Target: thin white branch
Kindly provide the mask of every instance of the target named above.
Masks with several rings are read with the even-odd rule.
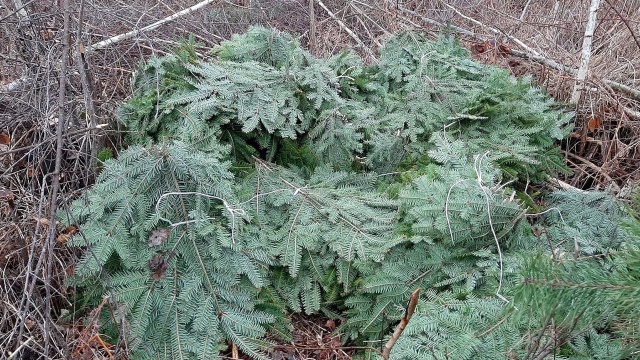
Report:
[[[550,212],[555,211],[557,212],[563,224],[565,224],[565,222],[561,212],[559,208],[555,207],[551,207],[541,212],[535,213],[527,214],[524,216],[531,217],[536,217],[541,215],[545,215],[545,214]]]
[[[523,51],[519,51],[512,48],[511,51],[512,54],[518,57],[531,60],[538,63],[548,66],[556,70],[562,71],[572,75],[576,75],[577,71],[576,69],[566,65],[559,63],[554,60],[541,55],[537,55]]]
[[[27,4],[23,4],[21,0],[14,0],[15,13],[17,14],[21,24],[29,23],[30,19],[29,15],[25,9],[26,5],[30,4],[33,1],[29,1]]]
[[[414,17],[418,18],[422,21],[428,24],[433,25],[440,28],[448,27],[455,30],[459,33],[476,38],[477,38],[476,34],[471,31],[465,29],[451,24],[444,24],[438,21],[425,17],[418,13],[405,7],[401,4],[394,1],[388,1],[389,5],[396,8]],[[420,26],[412,22],[410,23],[416,27]],[[410,19],[404,19],[408,21]]]
[[[278,189],[266,193],[258,194],[243,202],[237,204],[231,205],[224,199],[220,197],[198,192],[169,192],[165,193],[159,197],[154,208],[159,219],[169,224],[169,226],[174,227],[195,223],[201,221],[200,219],[186,220],[175,223],[168,219],[160,215],[160,205],[163,199],[169,196],[176,195],[180,196],[185,195],[195,195],[217,200],[222,202],[225,208],[231,217],[231,232],[232,242],[235,242],[235,233],[236,215],[241,217],[246,215],[246,213],[240,206],[250,202],[262,196],[266,196],[272,194],[285,191],[291,192],[293,196],[297,195],[305,188],[296,188],[295,192],[290,189]],[[215,220],[211,217],[205,220]]]
[[[132,38],[144,32],[155,29],[166,23],[188,14],[198,10],[216,1],[217,0],[204,0],[190,7],[144,27],[122,34],[117,35],[89,46],[85,48],[85,53],[87,53],[105,48],[115,43]]]
[[[10,360],[16,358],[21,351],[26,346],[34,339],[33,337],[29,337],[28,339],[20,344],[17,349],[10,354],[8,358]]]
[[[237,208],[230,205],[225,199],[215,196],[198,192],[167,192],[160,196],[157,201],[155,206],[155,210],[157,215],[159,219],[168,223],[171,227],[175,227],[201,221],[197,219],[181,221],[181,222],[174,223],[168,219],[161,216],[160,214],[159,207],[162,200],[166,197],[174,195],[195,195],[213,199],[218,200],[222,202],[225,208],[229,213],[231,217],[231,239],[234,244],[235,242],[235,232],[236,216],[245,216],[245,213],[243,209]],[[215,218],[207,218],[207,220],[212,220]]]
[[[461,179],[460,179],[453,184],[452,184],[448,191],[446,200],[445,201],[445,217],[447,222],[448,228],[452,242],[455,245],[453,232],[450,220],[449,215],[448,207],[451,194],[452,191],[455,186],[461,182],[465,180]]]
[[[594,32],[595,30],[597,16],[597,12],[600,6],[600,0],[592,0],[590,5],[588,17],[584,35],[582,49],[580,65],[577,72],[576,81],[571,98],[570,102],[576,104],[580,101],[581,95],[583,90],[589,67]]]
[[[483,183],[481,173],[481,168],[482,160],[489,155],[488,151],[481,156],[476,155],[474,161],[474,169],[476,173],[477,178],[476,180],[479,187],[483,193],[485,198],[486,204],[486,208],[488,219],[489,224],[492,235],[495,241],[499,259],[499,282],[498,287],[496,291],[496,296],[507,303],[509,302],[501,293],[501,289],[503,281],[503,257],[499,241],[493,223],[491,211],[490,200],[490,196],[488,193],[486,188]]]
[[[550,67],[554,69],[566,72],[573,75],[577,74],[577,70],[571,67],[559,63],[552,59],[547,58],[525,45],[523,48],[527,51],[519,51],[511,48],[511,52],[516,56],[534,61]],[[485,41],[486,39],[481,34],[477,34],[469,30],[450,24],[444,24],[435,20],[425,17],[401,5],[398,5],[398,9],[410,15],[418,18],[425,23],[441,28],[447,27],[454,30],[459,33],[473,38],[479,41]],[[500,31],[485,25],[479,21],[462,14],[461,16],[478,25],[493,32],[495,34],[500,33]],[[505,34],[508,38],[519,44],[523,44],[521,41]]]
[[[531,0],[528,0],[523,8],[523,9],[519,18],[520,21],[523,21],[526,15],[526,13],[531,2]]]

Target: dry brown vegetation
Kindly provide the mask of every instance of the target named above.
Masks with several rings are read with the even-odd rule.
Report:
[[[436,36],[443,33],[458,36],[478,60],[509,69],[516,76],[530,76],[559,102],[568,102],[572,95],[581,58],[591,1],[531,0],[369,1],[345,0],[276,0],[210,1],[205,6],[158,27],[135,34],[130,38],[96,47],[101,41],[145,27],[193,5],[193,1],[1,0],[0,5],[0,272],[0,358],[32,359],[45,358],[112,358],[118,355],[115,345],[100,336],[91,312],[81,319],[65,316],[73,312],[74,290],[64,285],[76,257],[63,243],[75,229],[53,224],[56,207],[63,212],[70,200],[79,196],[95,177],[96,151],[105,146],[116,152],[121,147],[115,109],[131,92],[129,81],[138,62],[151,56],[168,53],[182,39],[193,37],[202,56],[232,34],[245,31],[250,25],[261,24],[293,33],[317,56],[332,55],[346,47],[354,47],[366,60],[373,63],[384,38],[398,31],[417,29]],[[576,105],[575,130],[562,146],[574,173],[563,178],[565,186],[606,189],[623,197],[640,177],[638,145],[640,138],[640,3],[636,0],[605,0],[600,3],[590,55],[586,85]],[[300,319],[300,333],[310,337],[332,330],[323,324],[315,327]],[[283,353],[314,357],[302,347],[283,349]],[[333,338],[321,345],[331,347]]]

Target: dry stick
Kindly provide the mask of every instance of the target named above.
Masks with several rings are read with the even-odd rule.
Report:
[[[576,79],[571,98],[569,103],[577,104],[580,100],[589,68],[589,64],[591,56],[591,51],[597,16],[597,12],[600,6],[600,0],[592,0],[590,7],[584,35],[581,56],[580,65],[577,72]]]
[[[408,17],[399,14],[398,10],[394,15],[394,24],[398,24],[398,20],[399,18],[403,20],[406,24],[403,23],[403,26],[407,24],[417,29],[421,28],[421,25],[418,24]],[[408,9],[405,9],[405,11],[413,13],[415,17],[420,17],[422,21],[427,22],[432,19],[424,18],[422,18],[414,12]],[[383,9],[380,11],[385,11],[387,10]],[[394,8],[396,8],[395,4],[394,6],[393,4]],[[379,7],[378,9],[379,11],[381,9]]]
[[[85,1],[81,0],[78,15],[78,22],[76,34],[76,39],[74,56],[81,82],[85,106],[86,112],[86,117],[88,121],[87,128],[94,129],[96,126],[96,114],[93,99],[93,91],[92,80],[90,79],[89,66],[84,55],[84,51],[82,41],[82,28],[83,22]],[[90,129],[88,138],[89,144],[89,167],[86,169],[89,175],[96,170],[96,165],[98,142],[95,140],[96,132]]]
[[[559,179],[553,177],[548,179],[549,183],[550,183],[555,186],[564,190],[569,190],[582,193],[586,193],[586,191],[573,186]]]
[[[395,330],[391,337],[387,342],[384,347],[381,355],[383,360],[388,360],[392,349],[395,344],[408,324],[414,312],[419,300],[419,294],[421,289],[419,287],[411,293],[408,304],[405,310],[405,313]]]
[[[320,0],[316,0],[318,4],[322,7],[333,20],[337,22],[340,27],[351,37],[355,40],[358,45],[373,59],[375,57],[372,51],[362,42],[360,38],[339,19],[337,17],[331,10],[327,8],[325,4]]]
[[[627,28],[631,34],[635,42],[639,49],[640,49],[640,41],[633,30],[628,21],[620,12],[610,1],[611,0],[605,0],[605,1],[614,11]]]
[[[524,6],[520,16],[519,19],[521,21],[523,21],[525,17],[526,13],[531,2],[531,0],[528,0]]]
[[[33,337],[29,337],[26,341],[22,342],[18,348],[9,355],[8,360],[11,360],[17,357],[21,350],[32,341],[33,341]]]
[[[620,191],[620,188],[610,176],[604,171],[599,167],[590,161],[580,156],[567,151],[561,150],[561,152],[565,154],[578,160],[587,166],[595,171],[607,180],[610,185],[618,192]]]
[[[36,225],[28,253],[27,268],[24,281],[25,290],[23,291],[18,310],[20,314],[18,317],[18,323],[13,329],[17,328],[18,335],[15,337],[16,349],[16,354],[23,345],[18,344],[26,329],[25,322],[29,316],[30,308],[32,304],[32,298],[31,298],[39,278],[36,274],[41,273],[46,251],[45,247],[42,250],[35,261],[36,249],[36,245],[39,244],[38,237],[40,234],[40,221]],[[46,174],[42,181],[40,197],[38,208],[38,217],[42,213],[45,194],[46,178],[52,174]],[[21,1],[17,0],[15,3],[17,8],[16,13],[21,21],[30,17]],[[20,84],[28,83],[28,78],[24,77],[13,82]],[[48,333],[45,332],[46,341],[44,347],[48,347],[49,340]],[[49,280],[45,280],[45,286],[49,285]],[[49,318],[44,323],[49,325]],[[11,88],[11,83],[6,86]],[[32,268],[34,261],[36,266]]]
[[[23,291],[18,309],[21,313],[18,318],[18,325],[15,326],[18,328],[18,334],[15,338],[16,343],[20,340],[25,330],[25,322],[29,314],[31,303],[31,296],[34,290],[38,277],[35,275],[40,272],[45,253],[44,251],[41,251],[35,266],[32,271],[32,266],[34,259],[34,255],[36,252],[36,244],[39,244],[38,237],[40,233],[40,228],[41,222],[37,221],[28,254],[28,258],[26,267],[27,269],[24,282],[27,291]],[[40,198],[37,213],[39,217],[42,212],[45,186],[46,184],[45,180],[51,174],[46,174],[43,178],[40,192]]]
[[[70,41],[70,11],[69,0],[62,0],[61,4],[63,9],[63,26],[62,43],[61,66],[59,78],[58,107],[58,122],[56,128],[56,150],[55,167],[52,176],[52,189],[50,197],[50,224],[47,238],[46,247],[48,258],[45,264],[46,270],[46,278],[44,279],[45,291],[45,311],[44,315],[45,321],[44,327],[45,343],[45,355],[48,355],[48,350],[52,324],[51,313],[51,286],[52,270],[54,262],[54,248],[56,241],[56,215],[58,199],[57,199],[60,186],[60,174],[63,144],[63,129],[66,128],[66,115],[65,111],[66,99],[66,86],[68,57],[70,48],[69,39]]]
[[[316,47],[316,20],[315,13],[314,0],[309,0],[309,15],[310,21],[309,44],[309,51],[314,54]]]
[[[238,360],[239,358],[239,353],[237,345],[234,343],[232,343],[232,359],[234,360]]]
[[[607,79],[603,79],[602,81],[613,89],[623,92],[633,97],[638,100],[640,100],[640,90],[635,89],[623,84],[612,81]]]
[[[640,120],[640,112],[638,111],[633,110],[627,107],[622,107],[623,112],[630,118],[631,118],[635,120]]]
[[[201,8],[216,1],[217,0],[207,0],[199,2],[199,3],[165,18],[151,24],[140,29],[133,30],[124,34],[120,34],[99,42],[90,46],[85,49],[85,54],[97,50],[103,49],[113,44],[136,36],[146,31],[153,30],[166,23],[183,16],[200,9]]]

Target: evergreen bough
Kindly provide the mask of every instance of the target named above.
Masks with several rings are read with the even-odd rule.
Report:
[[[236,36],[213,51],[213,61],[199,60],[188,43],[168,56],[150,59],[136,71],[132,98],[120,108],[120,121],[126,126],[128,147],[115,159],[107,160],[95,186],[72,206],[70,214],[82,231],[70,244],[86,249],[72,278],[86,307],[96,306],[107,295],[115,312],[101,314],[104,329],[125,342],[136,358],[216,358],[229,340],[254,359],[268,359],[267,332],[286,338],[290,329],[286,315],[291,312],[321,313],[340,318],[345,340],[381,344],[401,316],[409,294],[419,286],[425,290],[412,321],[391,354],[394,359],[473,359],[536,358],[549,349],[526,342],[536,334],[540,344],[551,340],[549,324],[562,325],[563,343],[554,343],[553,352],[568,354],[625,354],[622,342],[608,341],[613,317],[629,318],[621,300],[593,297],[587,286],[582,307],[613,304],[610,312],[586,312],[565,302],[580,286],[567,286],[563,296],[544,301],[558,290],[547,282],[553,275],[587,272],[577,285],[596,281],[595,274],[616,268],[621,277],[630,275],[609,254],[622,246],[635,246],[637,238],[617,227],[622,217],[618,204],[606,195],[595,193],[554,193],[548,209],[533,218],[521,201],[523,184],[565,169],[554,143],[567,135],[570,116],[525,79],[515,79],[502,70],[478,64],[453,39],[443,38],[434,43],[413,32],[389,38],[377,64],[369,67],[350,51],[325,60],[313,58],[290,35],[258,27]],[[564,267],[569,244],[576,244],[595,260]],[[595,217],[605,222],[593,227]],[[540,227],[550,240],[541,239]]]

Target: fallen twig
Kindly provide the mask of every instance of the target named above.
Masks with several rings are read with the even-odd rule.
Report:
[[[638,90],[623,84],[607,79],[602,79],[603,82],[611,87],[612,89],[620,91],[625,93],[635,98],[636,99],[640,100],[640,90]]]
[[[117,35],[89,46],[85,50],[86,53],[105,48],[110,45],[136,36],[141,33],[155,29],[164,24],[195,11],[217,0],[204,0],[186,9],[180,11],[142,28],[138,29],[122,34]]]
[[[592,162],[580,156],[567,151],[561,150],[561,152],[581,162],[588,167],[595,171],[607,180],[607,184],[611,184],[609,185],[612,186],[616,193],[620,191],[620,188],[617,184],[606,172],[602,170],[602,168],[596,165]]]
[[[391,350],[397,341],[408,324],[414,312],[419,300],[419,294],[421,289],[418,288],[411,293],[408,304],[405,310],[405,313],[395,330],[391,337],[387,342],[384,347],[381,355],[383,359],[388,360],[390,355]]]
[[[29,337],[28,339],[20,344],[18,348],[9,355],[8,360],[11,360],[17,357],[18,355],[26,345],[28,345],[32,340],[33,342],[33,337]]]

